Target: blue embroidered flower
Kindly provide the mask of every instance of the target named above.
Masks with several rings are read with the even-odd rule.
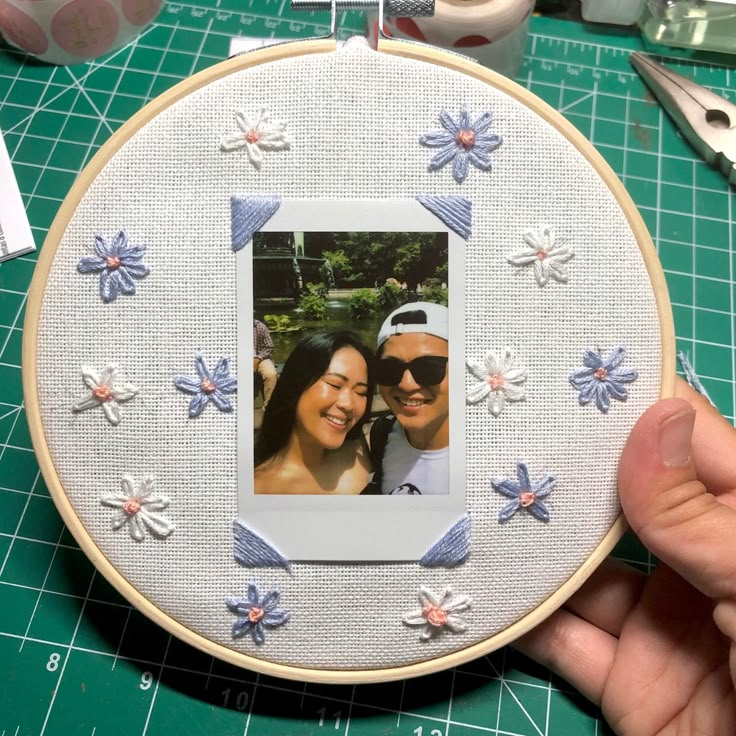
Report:
[[[569,379],[572,384],[579,392],[579,403],[584,405],[594,400],[599,410],[604,413],[608,411],[611,397],[620,401],[625,401],[628,397],[628,390],[624,384],[632,382],[638,378],[638,371],[620,367],[625,357],[625,350],[624,346],[617,346],[604,361],[600,352],[596,353],[591,350],[586,350],[583,355],[584,368],[577,369],[570,375]]]
[[[530,512],[534,517],[545,522],[549,522],[550,514],[545,504],[540,499],[546,498],[553,489],[556,483],[556,479],[550,475],[545,476],[542,480],[532,484],[529,476],[528,468],[525,462],[520,459],[517,463],[517,482],[510,479],[498,479],[490,482],[495,490],[508,498],[512,499],[510,503],[503,507],[499,514],[499,521],[504,522],[509,520],[519,509],[523,508]]]
[[[468,109],[463,107],[456,122],[447,111],[440,111],[440,119],[443,129],[435,130],[420,136],[419,141],[423,145],[440,148],[429,164],[429,171],[435,171],[453,161],[453,176],[458,183],[462,183],[468,176],[470,164],[483,171],[489,171],[492,165],[490,154],[504,142],[500,135],[488,133],[492,118],[491,112],[484,112],[471,124]]]
[[[147,246],[130,244],[126,232],[121,230],[109,241],[99,234],[95,236],[95,250],[98,255],[82,257],[78,265],[79,273],[100,273],[100,294],[103,302],[108,303],[115,301],[119,293],[130,295],[135,294],[136,290],[135,280],[145,277],[151,271],[142,261]]]
[[[246,598],[226,598],[225,602],[229,610],[239,616],[238,620],[232,625],[232,637],[237,638],[250,633],[255,644],[260,645],[264,643],[265,639],[264,627],[277,627],[287,622],[289,618],[289,613],[278,607],[280,595],[278,591],[274,590],[261,597],[255,584],[249,583]]]
[[[209,371],[202,355],[198,353],[195,359],[195,366],[198,376],[198,380],[187,376],[177,376],[174,383],[180,390],[193,396],[189,406],[189,416],[193,418],[199,416],[211,400],[221,412],[231,412],[233,408],[232,403],[225,395],[235,393],[237,389],[237,379],[230,375],[229,362],[228,358],[222,358],[212,372]]]

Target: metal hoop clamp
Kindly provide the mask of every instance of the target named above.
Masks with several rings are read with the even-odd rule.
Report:
[[[327,38],[337,38],[338,24],[338,12],[354,10],[378,10],[378,29],[381,36],[385,38],[384,21],[384,16],[417,17],[428,17],[434,15],[435,0],[291,0],[292,10],[321,11],[329,10],[331,14],[330,32]]]

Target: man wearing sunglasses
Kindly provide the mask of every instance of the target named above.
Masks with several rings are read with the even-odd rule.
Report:
[[[412,302],[399,307],[386,318],[378,334],[375,373],[380,392],[391,413],[376,420],[370,433],[371,457],[374,467],[373,492],[396,495],[445,494],[449,493],[449,387],[448,364],[448,309],[440,305],[424,302]]]

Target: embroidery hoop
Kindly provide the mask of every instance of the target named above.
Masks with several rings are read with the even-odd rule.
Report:
[[[535,626],[563,604],[581,585],[610,552],[626,529],[626,522],[621,514],[583,564],[552,594],[520,619],[491,637],[461,649],[422,661],[390,667],[341,670],[287,665],[250,655],[213,641],[179,622],[131,584],[103,552],[84,524],[63,485],[50,451],[42,419],[38,388],[38,339],[43,300],[56,253],[68,225],[86,192],[114,155],[146,125],[171,105],[198,90],[237,71],[292,58],[334,52],[335,42],[323,40],[288,43],[268,48],[226,61],[179,84],[152,102],[119,129],[96,155],[77,180],[55,219],[41,253],[29,295],[23,342],[23,383],[30,431],[40,466],[52,497],[66,524],[84,552],[103,575],[128,601],[148,617],[178,638],[222,660],[272,676],[315,682],[342,684],[378,682],[422,675],[459,665],[507,644]],[[661,337],[661,397],[672,396],[674,391],[674,329],[664,277],[647,230],[626,191],[597,151],[572,125],[531,93],[511,82],[458,56],[412,43],[381,40],[378,48],[382,53],[446,68],[480,81],[513,98],[550,124],[579,151],[613,194],[622,210],[639,245],[656,301]],[[243,573],[240,578],[246,582],[249,574]]]

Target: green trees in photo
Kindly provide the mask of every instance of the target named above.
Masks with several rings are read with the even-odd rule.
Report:
[[[305,255],[326,258],[331,264],[336,287],[351,289],[382,287],[388,278],[394,278],[400,283],[406,282],[411,291],[419,284],[430,278],[447,281],[447,237],[445,233],[370,233],[366,232],[352,233],[305,233]]]

